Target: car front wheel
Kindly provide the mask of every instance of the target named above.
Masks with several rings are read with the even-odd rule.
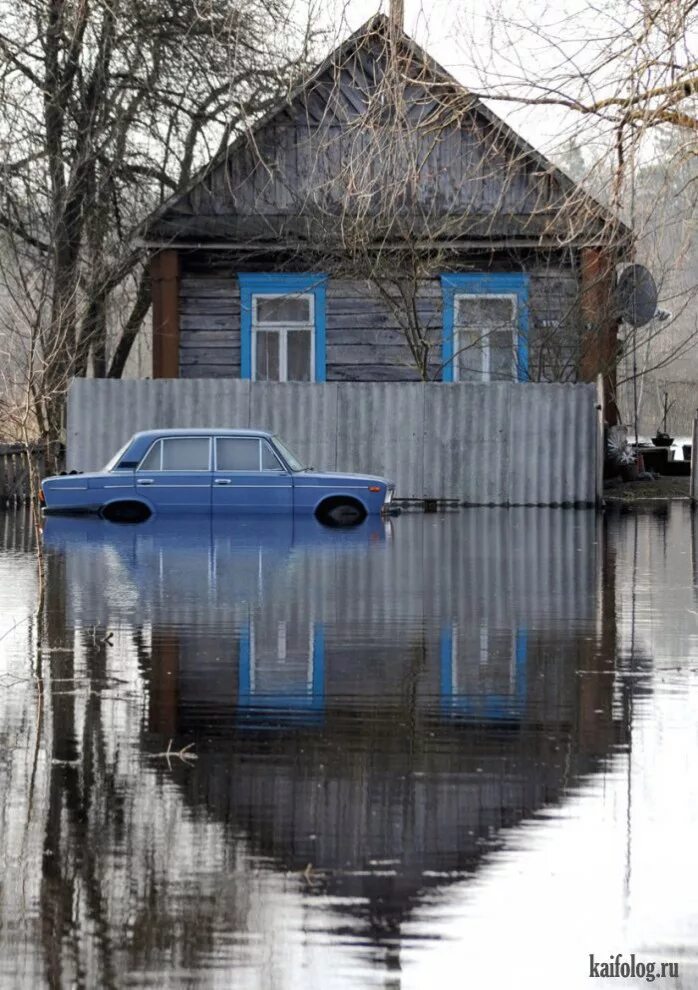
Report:
[[[331,527],[347,527],[357,525],[365,519],[367,510],[357,501],[352,499],[339,497],[328,500],[320,505],[316,513],[319,520],[324,524]]]
[[[104,507],[100,512],[101,517],[111,522],[126,523],[138,523],[146,521],[151,515],[150,509],[142,503],[137,501],[124,501],[112,503]]]

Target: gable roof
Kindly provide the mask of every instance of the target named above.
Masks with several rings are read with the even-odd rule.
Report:
[[[379,240],[408,237],[427,246],[437,238],[442,245],[502,242],[513,245],[560,246],[568,244],[628,244],[631,230],[495,114],[403,32],[397,33],[386,15],[377,14],[341,44],[296,87],[197,172],[185,190],[171,196],[141,223],[134,234],[146,245],[298,246],[323,241],[339,215],[357,224],[356,206]],[[371,114],[371,127],[367,127],[369,106],[388,74],[387,62],[391,51],[400,61],[401,122],[409,122],[391,156],[410,160],[392,168],[393,189],[386,171],[390,150],[380,145],[389,129],[390,106]],[[388,219],[385,203],[390,198],[393,215]],[[414,189],[407,191],[412,168]]]

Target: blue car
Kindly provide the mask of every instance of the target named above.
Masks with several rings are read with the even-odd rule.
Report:
[[[394,496],[394,484],[383,478],[357,474],[321,473],[303,466],[278,436],[262,431],[211,429],[169,429],[136,433],[99,473],[73,473],[45,478],[41,483],[40,500],[46,513],[96,513],[113,522],[141,522],[155,514],[171,512],[310,513],[329,526],[349,526],[388,509]]]

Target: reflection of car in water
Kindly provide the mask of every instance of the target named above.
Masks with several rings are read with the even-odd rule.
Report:
[[[314,886],[340,898],[341,909],[366,926],[376,941],[396,939],[403,919],[433,889],[471,876],[486,852],[501,842],[501,832],[563,798],[568,788],[601,767],[625,734],[624,707],[614,700],[614,615],[600,610],[598,517],[593,513],[488,509],[445,517],[403,516],[394,536],[378,516],[351,530],[328,530],[311,517],[179,520],[162,516],[136,528],[105,524],[96,519],[48,518],[45,529],[47,568],[62,571],[67,618],[73,627],[108,629],[134,639],[148,696],[141,743],[147,753],[193,742],[198,760],[171,769],[192,815],[221,822],[232,841],[243,836],[265,867],[299,875],[312,862]]]
[[[49,477],[42,481],[40,495],[46,512],[90,512],[114,521],[141,522],[155,513],[176,512],[194,513],[227,512],[237,514],[258,513],[273,514],[290,512],[312,514],[329,526],[351,526],[390,507],[395,485],[383,478],[359,474],[321,473],[303,466],[279,437],[263,431],[236,431],[211,428],[192,430],[157,430],[135,434],[100,472]]]
[[[255,612],[258,627],[264,618],[275,619],[290,599],[318,594],[312,578],[298,588],[299,572],[311,565],[323,571],[329,592],[333,565],[338,557],[380,549],[392,533],[392,521],[373,514],[354,527],[334,529],[325,526],[312,516],[286,514],[273,516],[213,514],[186,517],[170,514],[152,517],[137,526],[124,526],[89,515],[45,517],[42,540],[53,566],[64,566],[70,594],[71,621],[77,625],[154,623],[157,628],[190,623],[193,631],[221,620],[249,627],[251,610]],[[259,646],[263,637],[259,631],[255,640]]]
[[[186,517],[175,514],[151,517],[135,529],[100,519],[93,515],[48,515],[43,522],[43,538],[46,549],[68,551],[72,554],[87,550],[91,553],[104,553],[110,551],[122,554],[135,546],[158,548],[158,552],[188,546],[193,555],[200,554],[208,547],[225,545],[231,552],[247,549],[289,549],[294,546],[338,549],[346,547],[360,547],[385,541],[392,533],[392,522],[379,515],[368,517],[359,526],[335,531],[323,525],[314,517],[289,514],[270,516],[250,513],[238,518],[223,514]]]

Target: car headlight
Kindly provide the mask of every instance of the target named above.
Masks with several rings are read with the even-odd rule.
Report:
[[[394,488],[387,488],[384,503],[385,506],[389,506],[391,504],[394,497]]]

